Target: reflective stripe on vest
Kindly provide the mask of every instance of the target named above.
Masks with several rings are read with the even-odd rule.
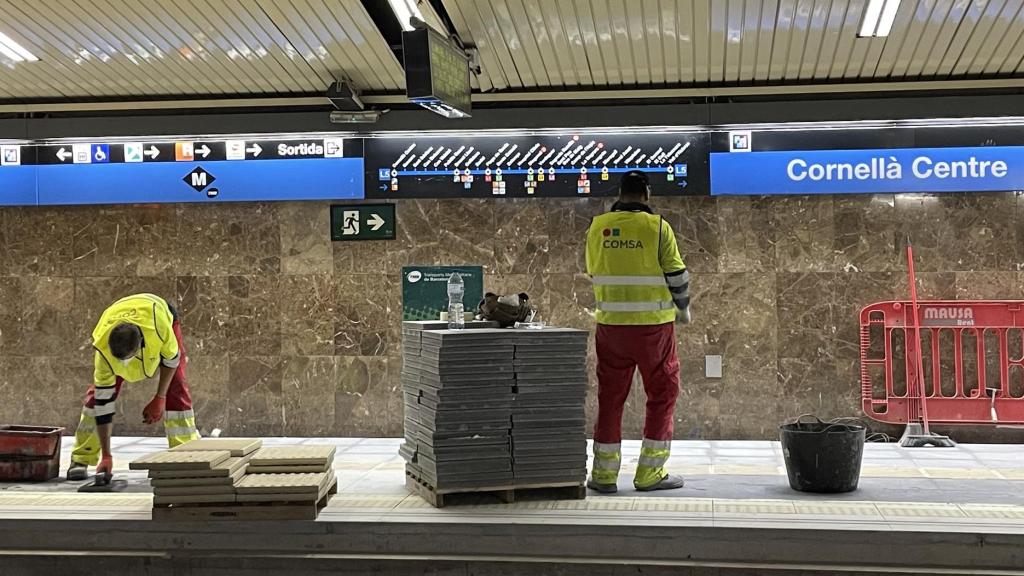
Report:
[[[652,286],[663,286],[667,284],[664,276],[595,276],[590,279],[594,285],[625,286],[631,285]]]
[[[666,310],[670,310],[674,308],[672,301],[661,301],[657,302],[597,302],[597,310],[608,312],[649,312]]]

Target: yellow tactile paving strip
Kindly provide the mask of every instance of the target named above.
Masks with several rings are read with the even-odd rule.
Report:
[[[165,471],[149,470],[149,478],[170,479],[197,478],[212,477],[223,477],[234,476],[241,471],[248,461],[248,457],[231,457],[215,465],[210,470],[197,470],[193,469],[181,470],[167,470]],[[115,473],[118,469],[118,463],[115,459]]]
[[[221,451],[226,450],[230,452],[232,457],[240,457],[251,453],[262,447],[262,440],[250,438],[202,438],[187,442],[169,450],[173,452],[202,451]]]
[[[533,501],[510,504],[464,505],[437,510],[417,496],[340,493],[332,498],[325,512],[331,512],[333,521],[343,521],[347,512],[372,511],[384,522],[393,514],[404,519],[411,513],[422,519],[452,515],[485,516],[493,520],[527,517],[537,514],[568,514],[578,519],[590,515],[606,517],[610,515],[628,519],[682,518],[729,521],[779,519],[812,521],[825,518],[835,521],[857,523],[872,521],[894,525],[902,523],[919,524],[932,522],[978,524],[996,524],[1020,528],[1024,517],[1024,506],[1004,505],[842,501],[765,500],[641,497],[591,497],[585,500]],[[112,495],[29,493],[0,493],[0,518],[9,513],[65,509],[76,512],[95,510],[145,511],[152,506],[152,496],[148,494],[130,494]]]
[[[336,451],[336,447],[331,445],[297,445],[295,446],[284,446],[264,447],[256,451],[251,457],[250,464],[256,466],[307,465],[315,465],[332,460]]]
[[[327,479],[328,473],[300,473],[296,474],[253,474],[244,476],[235,488],[239,494],[260,493],[270,494],[285,493],[318,493]]]
[[[164,451],[151,454],[130,462],[129,469],[136,470],[174,471],[189,470],[210,470],[231,457],[231,453],[225,449],[220,451],[203,451],[181,452]]]

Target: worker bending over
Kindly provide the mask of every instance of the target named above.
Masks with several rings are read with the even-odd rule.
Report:
[[[156,394],[143,410],[143,420],[147,425],[163,420],[169,445],[173,447],[198,437],[189,389],[185,377],[185,356],[180,323],[175,310],[166,300],[151,294],[135,294],[119,300],[104,311],[92,334],[94,353],[94,383],[88,390],[76,433],[71,464],[66,477],[70,480],[84,480],[87,476],[87,466],[96,465],[96,474],[112,474],[111,434],[117,399],[123,382],[136,382],[160,374]]]
[[[602,493],[616,493],[621,457],[621,418],[635,372],[639,368],[647,398],[644,437],[634,480],[635,489],[643,491],[675,489],[684,486],[683,477],[668,474],[665,469],[673,433],[673,415],[679,388],[679,363],[676,351],[674,321],[689,322],[689,274],[680,256],[671,225],[648,208],[650,189],[647,176],[641,171],[630,171],[621,178],[618,200],[609,212],[594,218],[588,232],[586,258],[596,297],[596,339],[599,410],[594,437],[594,462],[588,487]]]

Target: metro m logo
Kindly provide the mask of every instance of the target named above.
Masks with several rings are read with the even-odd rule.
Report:
[[[186,175],[183,179],[184,182],[198,192],[201,192],[214,182],[216,179],[213,175],[206,171],[201,167],[197,167]]]

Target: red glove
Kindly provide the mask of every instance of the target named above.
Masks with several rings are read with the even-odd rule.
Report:
[[[112,456],[108,454],[107,455],[103,455],[100,461],[95,470],[96,475],[112,475]]]
[[[143,411],[144,424],[152,424],[160,421],[163,417],[165,409],[165,398],[161,396],[155,396],[146,406]]]

